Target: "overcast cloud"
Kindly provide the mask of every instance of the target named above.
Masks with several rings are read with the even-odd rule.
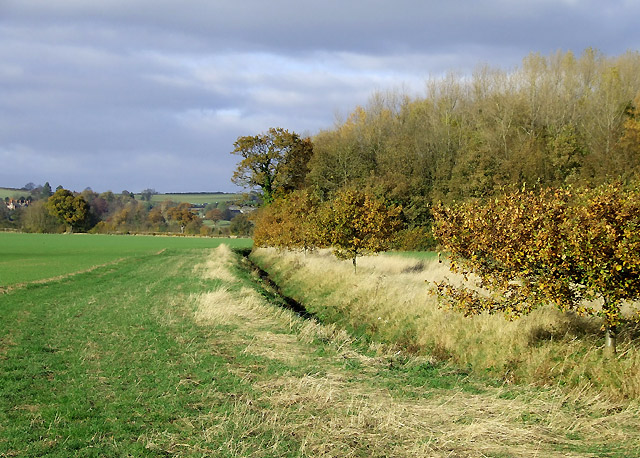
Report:
[[[333,125],[336,114],[345,115],[359,104],[365,104],[373,91],[402,88],[413,94],[422,94],[427,78],[440,76],[449,71],[469,73],[480,63],[507,69],[517,66],[530,51],[548,54],[558,50],[580,52],[591,46],[611,56],[640,48],[640,1],[543,0],[513,1],[330,0],[309,2],[300,0],[173,0],[0,0],[0,186],[20,187],[29,182],[81,190],[88,186],[97,191],[138,191],[150,187],[162,192],[211,191],[237,191],[229,181],[237,159],[229,153],[237,136],[261,133],[272,127],[283,127],[301,133],[313,134]]]

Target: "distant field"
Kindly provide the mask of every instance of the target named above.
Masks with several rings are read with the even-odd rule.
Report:
[[[168,200],[176,202],[187,202],[193,204],[215,203],[228,202],[237,200],[242,198],[242,194],[186,194],[174,194],[168,193],[166,194],[159,194],[153,195],[151,201],[154,202],[162,202]],[[140,194],[136,194],[136,199],[140,200],[141,196]]]
[[[0,287],[20,283],[45,279],[85,270],[123,258],[148,255],[165,249],[172,250],[182,250],[214,248],[223,243],[236,247],[250,247],[253,242],[249,239],[242,239],[146,236],[123,236],[76,234],[42,234],[0,233]]]
[[[198,193],[188,194],[181,194],[167,193],[165,194],[157,194],[152,197],[152,202],[160,202],[168,200],[176,202],[187,202],[193,204],[198,204],[220,202],[228,202],[237,200],[242,198],[242,194],[238,193],[235,194],[231,193],[216,193],[202,194]],[[5,197],[16,198],[22,196],[27,197],[30,193],[29,191],[9,188],[4,188],[0,187],[0,199],[4,199]],[[141,199],[141,194],[136,194],[135,196],[137,200]]]
[[[4,200],[7,197],[11,198],[15,198],[23,196],[26,197],[29,195],[29,191],[12,189],[10,188],[1,188],[0,186],[0,199]]]

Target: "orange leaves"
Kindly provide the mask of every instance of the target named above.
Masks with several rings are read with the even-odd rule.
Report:
[[[258,246],[274,246],[279,248],[309,250],[323,245],[319,232],[320,224],[318,220],[318,204],[306,190],[294,192],[284,197],[279,198],[269,205],[259,210],[255,218],[254,243]]]
[[[198,215],[197,215],[190,210],[191,206],[189,203],[183,202],[177,206],[169,208],[166,213],[169,220],[175,221],[181,224],[186,224],[190,222],[198,219]]]

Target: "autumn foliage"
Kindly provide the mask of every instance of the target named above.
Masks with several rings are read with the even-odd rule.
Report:
[[[298,134],[290,132],[281,128],[270,128],[268,132],[253,136],[240,136],[234,143],[234,149],[231,154],[240,155],[242,159],[232,177],[232,182],[243,187],[259,189],[263,200],[268,203],[281,194],[301,188],[307,172],[307,164],[312,154],[312,144],[310,140],[301,138]]]
[[[357,257],[386,250],[401,226],[400,213],[402,208],[394,206],[388,207],[383,201],[367,191],[346,189],[336,193],[333,199],[321,203],[306,191],[298,191],[276,200],[270,205],[260,210],[256,220],[254,242],[256,246],[272,246],[294,250],[308,250],[318,247],[332,247],[336,256],[343,259],[351,259],[355,267]]]
[[[255,246],[273,246],[293,250],[309,250],[324,245],[319,235],[317,217],[319,203],[306,191],[297,191],[277,199],[269,205],[260,209],[255,218],[254,241]]]
[[[51,215],[55,216],[63,223],[69,226],[71,231],[82,227],[88,216],[89,207],[86,201],[81,195],[77,195],[66,189],[58,189],[48,200],[46,206]]]
[[[387,207],[383,201],[370,193],[354,189],[346,189],[337,193],[334,199],[329,202],[322,210],[320,219],[323,238],[333,247],[335,256],[344,259],[351,259],[355,268],[358,256],[376,253],[387,250],[397,231],[401,228],[402,224],[400,219],[401,207],[393,206]]]
[[[640,188],[610,184],[591,189],[569,189],[519,190],[485,202],[472,201],[448,207],[440,205],[434,209],[436,236],[445,251],[450,252],[451,269],[466,275],[473,273],[477,277],[476,287],[456,286],[445,282],[437,284],[437,291],[442,301],[468,315],[501,312],[512,320],[545,303],[554,303],[563,311],[572,310],[580,314],[600,316],[607,331],[607,347],[615,352],[615,330],[620,322],[622,302],[640,299]],[[586,301],[599,300],[602,306],[589,306]]]

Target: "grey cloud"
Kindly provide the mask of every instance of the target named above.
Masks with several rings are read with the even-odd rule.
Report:
[[[412,94],[422,92],[426,79],[452,70],[469,74],[480,62],[511,69],[530,51],[548,52],[571,49],[578,53],[590,45],[612,55],[640,47],[640,34],[635,23],[640,15],[640,5],[630,1],[506,1],[330,0],[323,2],[245,0],[240,2],[201,0],[117,0],[94,2],[82,0],[1,0],[0,13],[0,159],[11,158],[18,167],[0,169],[0,185],[20,186],[29,181],[48,181],[79,189],[89,185],[99,190],[113,188],[173,190],[234,189],[229,180],[236,158],[228,154],[237,136],[260,132],[276,125],[311,134],[332,124],[336,112],[345,115],[358,104],[364,104],[374,90],[402,87]]]

